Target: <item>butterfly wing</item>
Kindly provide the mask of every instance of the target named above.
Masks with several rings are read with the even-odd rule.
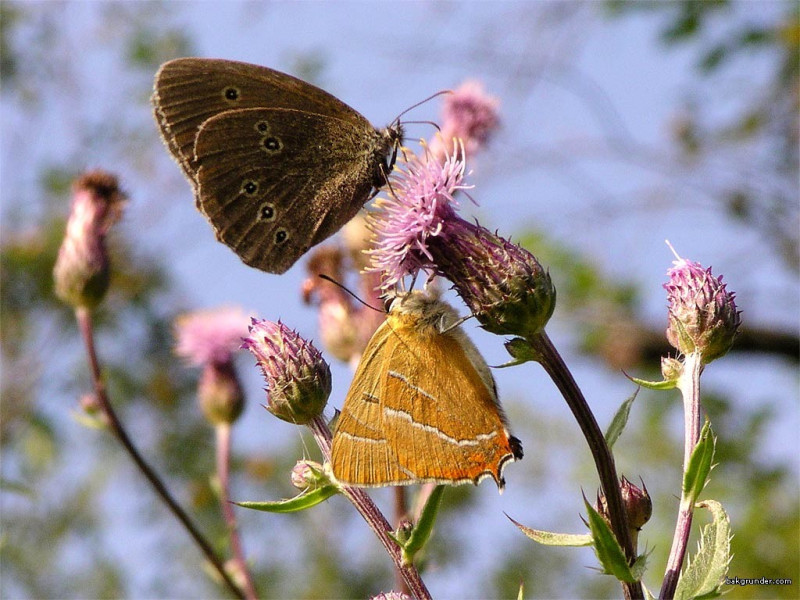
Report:
[[[456,337],[446,334],[419,336],[410,328],[397,328],[397,336],[402,340],[388,358],[390,367],[384,373],[382,401],[383,426],[389,447],[401,469],[413,481],[432,481],[442,483],[477,483],[485,477],[492,477],[499,486],[503,485],[502,472],[505,465],[519,455],[515,442],[506,429],[493,388],[488,388]]]
[[[367,201],[372,190],[375,170],[375,147],[383,142],[382,136],[365,121],[343,121],[334,117],[288,109],[257,108],[227,111],[206,120],[197,133],[193,162],[197,169],[195,193],[198,205],[213,226],[218,238],[234,250],[246,264],[269,272],[282,273],[312,246],[322,241],[340,229]]]
[[[391,316],[368,345],[345,401],[337,426],[332,455],[333,474],[342,482],[362,486],[395,485],[429,481],[443,483],[476,483],[489,475],[502,487],[502,470],[506,463],[521,455],[516,439],[508,435],[492,389],[488,388],[456,339],[446,334],[420,336],[413,328],[391,322]]]
[[[380,397],[384,356],[388,344],[396,342],[390,338],[391,330],[385,322],[371,338],[364,352],[338,418],[331,451],[331,462],[334,475],[341,482],[353,485],[378,485],[401,480],[404,475],[389,447],[383,427],[382,408]]]
[[[195,180],[196,168],[193,158],[195,139],[202,124],[211,117],[229,110],[263,107],[276,108],[291,108],[360,123],[367,121],[360,114],[327,92],[294,77],[265,67],[221,59],[181,58],[164,63],[156,75],[153,96],[154,114],[165,142],[191,182]]]

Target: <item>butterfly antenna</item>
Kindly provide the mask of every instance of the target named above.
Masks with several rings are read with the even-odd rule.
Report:
[[[439,96],[453,93],[453,90],[443,90],[438,92],[411,106],[403,111],[395,118],[393,122],[399,122],[400,118],[405,114],[427,102]]]
[[[385,313],[385,311],[377,308],[371,305],[362,299],[352,291],[348,288],[339,282],[329,276],[325,274],[319,274],[318,276],[323,279],[337,286],[350,295],[356,300],[365,306],[369,308],[378,312]]]
[[[426,120],[421,120],[417,121],[405,121],[403,126],[411,124],[425,124],[430,125],[437,129],[438,132],[441,133],[441,129],[439,125],[435,122]]]

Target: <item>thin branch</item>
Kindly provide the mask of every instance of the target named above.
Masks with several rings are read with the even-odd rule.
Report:
[[[222,561],[213,550],[211,545],[194,525],[189,517],[173,498],[162,481],[137,450],[116,414],[108,398],[94,344],[91,310],[84,308],[76,308],[77,322],[85,343],[89,364],[98,402],[107,420],[110,429],[158,495],[191,536],[206,558],[213,566],[232,593],[238,598],[245,600],[243,592],[226,571]]]

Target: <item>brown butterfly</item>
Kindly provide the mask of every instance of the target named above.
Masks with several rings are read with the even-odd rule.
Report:
[[[456,484],[477,482],[491,476],[501,490],[504,484],[502,473],[506,463],[523,458],[521,442],[509,434],[506,419],[497,397],[495,382],[485,361],[460,327],[456,310],[435,296],[417,290],[394,299],[387,319],[368,342],[339,416],[333,440],[331,461],[334,476],[343,483],[358,486],[398,485],[425,482]]]
[[[219,59],[183,58],[164,63],[156,75],[153,98],[154,113],[165,143],[193,186],[197,206],[210,222],[218,239],[233,249],[246,264],[271,273],[284,273],[310,248],[337,232],[386,182],[404,134],[399,122],[378,131],[366,118],[327,92],[289,75],[265,67]]]

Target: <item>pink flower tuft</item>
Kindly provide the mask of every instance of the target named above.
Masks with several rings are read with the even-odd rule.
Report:
[[[432,257],[427,246],[429,238],[441,235],[448,222],[452,222],[457,219],[455,207],[459,205],[453,196],[457,191],[472,187],[463,184],[465,172],[465,160],[454,153],[441,163],[426,149],[423,157],[412,155],[393,181],[389,198],[382,198],[378,201],[379,213],[371,215],[369,226],[375,236],[376,246],[371,252],[371,264],[368,270],[384,272],[383,288],[389,287],[397,283],[406,275],[412,275],[431,266]]]
[[[221,364],[229,361],[234,351],[239,349],[242,338],[247,335],[249,318],[240,308],[225,307],[213,310],[197,311],[181,315],[175,322],[176,353],[185,358],[193,365],[202,366],[211,363]]]

